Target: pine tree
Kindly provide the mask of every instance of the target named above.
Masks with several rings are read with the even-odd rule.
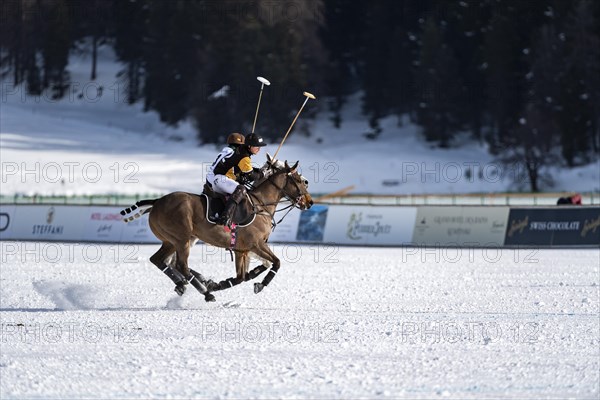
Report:
[[[197,78],[192,110],[202,142],[222,140],[233,131],[248,133],[251,129],[260,86],[255,76],[265,76],[273,85],[266,88],[261,103],[259,121],[255,130],[267,138],[278,139],[285,133],[302,99],[302,92],[319,81],[310,78],[312,70],[318,71],[320,67],[320,43],[317,38],[317,28],[319,21],[319,2],[301,3],[274,3],[267,1],[256,3],[249,1],[236,3],[241,9],[210,9],[204,14],[202,34],[210,45],[203,47]],[[224,87],[230,88],[226,96],[216,98],[211,94]],[[294,11],[293,18],[285,11],[286,4]],[[310,115],[306,111],[304,118]]]
[[[391,13],[387,6],[390,5],[394,8],[399,6],[397,2],[391,4],[380,0],[370,2],[365,14],[366,26],[364,37],[363,70],[363,89],[364,95],[362,100],[363,112],[368,116],[371,132],[369,137],[376,138],[381,132],[379,120],[390,113],[391,107],[389,81],[389,74],[386,66],[390,51],[390,46],[389,42]]]
[[[199,45],[195,39],[198,10],[195,3],[182,0],[170,2],[160,2],[152,3],[149,11],[147,31],[147,40],[153,45],[147,48],[144,54],[145,76],[144,94],[145,98],[145,108],[156,110],[164,122],[174,126],[189,115],[191,83],[195,78],[197,66],[196,56]]]
[[[460,128],[459,115],[459,104],[461,84],[458,72],[458,64],[452,50],[445,42],[440,28],[433,17],[429,17],[425,23],[422,39],[422,44],[418,68],[414,76],[419,89],[417,94],[420,108],[417,112],[417,120],[422,127],[427,140],[436,142],[442,147],[448,147],[454,133]]]
[[[120,81],[116,82],[116,89],[120,95],[124,93],[127,103],[132,104],[140,100],[143,96],[144,73],[145,67],[144,55],[148,47],[147,32],[148,2],[139,1],[133,2],[117,1],[113,2],[114,28],[114,47],[118,60],[124,63],[126,66],[125,70],[119,73]]]
[[[97,76],[98,52],[99,48],[107,44],[114,35],[114,24],[115,16],[113,12],[115,9],[113,2],[105,0],[90,0],[83,2],[70,2],[71,13],[74,17],[74,31],[72,36],[75,41],[83,43],[83,47],[78,42],[76,50],[83,54],[91,54],[91,63],[90,80],[95,80]],[[91,47],[88,46],[88,39],[90,43]]]
[[[63,97],[69,85],[69,74],[66,68],[68,64],[70,50],[72,43],[71,33],[72,31],[69,8],[66,0],[48,0],[43,6],[45,23],[43,33],[43,39],[41,51],[43,59],[43,87],[47,88],[51,87],[53,91],[53,98],[57,99]]]
[[[580,0],[574,4],[574,8],[567,18],[564,36],[566,53],[563,60],[565,71],[560,83],[560,96],[559,103],[561,107],[558,118],[562,133],[561,139],[563,155],[568,165],[572,166],[591,161],[590,157],[593,153],[598,154],[597,140],[598,136],[598,121],[600,117],[600,107],[598,103],[600,99],[600,37],[596,34],[597,25],[592,6],[592,1]]]
[[[319,32],[322,41],[328,53],[328,63],[325,72],[325,95],[330,96],[329,109],[332,114],[332,120],[336,128],[340,127],[342,120],[341,111],[349,95],[358,89],[361,77],[360,70],[360,59],[359,55],[363,50],[361,41],[364,35],[365,26],[363,17],[366,9],[366,2],[350,2],[343,0],[333,0],[325,2],[325,22]]]

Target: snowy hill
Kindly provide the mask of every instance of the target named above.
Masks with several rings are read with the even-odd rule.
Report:
[[[2,161],[2,195],[23,194],[65,195],[165,193],[176,190],[201,192],[206,169],[222,146],[211,145],[197,146],[194,127],[188,122],[176,128],[164,126],[154,112],[144,113],[140,104],[126,105],[122,84],[116,76],[120,68],[109,48],[103,48],[97,81],[89,81],[89,60],[83,56],[73,57],[69,68],[73,85],[66,97],[58,101],[46,96],[39,98],[27,96],[23,87],[15,87],[9,82],[2,82],[0,118],[0,157]],[[314,120],[309,121],[301,115],[298,123],[284,144],[278,158],[293,162],[299,159],[303,173],[310,182],[312,193],[328,193],[354,185],[353,193],[384,194],[464,193],[487,193],[513,191],[517,189],[512,181],[517,167],[506,168],[494,162],[486,147],[473,142],[466,142],[452,149],[433,148],[420,138],[418,127],[407,123],[399,128],[396,117],[382,120],[383,131],[377,140],[368,140],[363,133],[370,131],[367,120],[360,113],[360,98],[357,94],[344,111],[343,123],[338,133],[329,119],[328,113],[322,110]],[[571,170],[556,169],[553,173],[557,184],[552,191],[600,191],[600,160],[591,165]],[[277,141],[263,149],[253,160],[258,167],[264,162],[266,152],[273,154],[279,146]],[[300,124],[312,134],[308,138],[299,133]],[[270,117],[261,113],[258,123],[263,119]],[[299,106],[304,97],[299,92]],[[312,101],[306,107],[316,107]]]

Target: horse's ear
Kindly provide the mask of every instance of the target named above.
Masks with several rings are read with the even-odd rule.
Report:
[[[273,163],[273,159],[269,153],[267,151],[266,155],[267,161],[270,165],[271,164]]]
[[[285,160],[284,163],[285,169],[288,170],[291,168],[289,166],[287,160]]]
[[[299,161],[298,161],[290,168],[290,172],[295,172],[298,167],[299,163]],[[286,161],[286,165],[287,167],[287,163]],[[288,167],[289,169],[289,166]]]

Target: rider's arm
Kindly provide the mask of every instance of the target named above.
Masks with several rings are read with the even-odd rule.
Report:
[[[254,181],[259,179],[263,177],[262,173],[258,168],[253,168],[251,162],[250,157],[243,157],[238,164],[238,167],[240,171],[240,179],[241,183],[245,183]]]

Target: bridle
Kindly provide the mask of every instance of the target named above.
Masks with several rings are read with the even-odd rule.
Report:
[[[262,210],[257,210],[257,205],[253,202],[253,206],[257,214],[265,214],[271,217],[273,228],[285,218],[293,208],[302,209],[301,203],[302,203],[304,195],[298,181],[292,176],[292,172],[283,170],[275,169],[271,164],[270,169],[274,170],[273,174],[267,177],[259,186],[265,183],[268,183],[276,188],[283,195],[282,197],[289,201],[290,205],[280,209],[276,210],[272,213],[267,210],[267,206],[278,205],[281,199],[268,203],[263,202],[252,190],[248,191],[249,196],[257,201]],[[286,181],[280,188],[272,179],[273,177],[286,173]],[[290,178],[298,194],[295,198],[292,194],[285,190],[287,185],[288,185]],[[274,214],[288,210],[279,221],[275,222]],[[250,185],[252,189],[257,188],[253,185]]]

